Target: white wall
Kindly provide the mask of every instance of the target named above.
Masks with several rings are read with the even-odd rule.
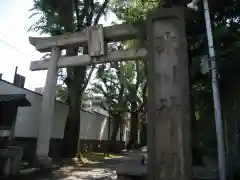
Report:
[[[80,138],[83,139],[92,139],[103,140],[107,140],[108,130],[108,128],[107,123],[108,119],[106,116],[96,113],[95,112],[91,113],[85,111],[81,111],[81,126],[80,124],[81,129]]]
[[[15,137],[37,137],[38,128],[38,121],[39,115],[41,108],[42,95],[36,93],[25,89],[19,88],[11,84],[4,81],[0,80],[0,94],[26,94],[26,98],[30,101],[31,105],[30,107],[20,107],[18,111],[16,124],[15,131]],[[80,137],[82,139],[86,139],[107,140],[108,138],[108,122],[106,114],[103,115],[98,113],[94,112],[81,111],[80,116],[81,114]],[[63,138],[64,132],[64,128],[67,116],[68,108],[66,104],[56,101],[55,116],[52,133],[52,138]]]

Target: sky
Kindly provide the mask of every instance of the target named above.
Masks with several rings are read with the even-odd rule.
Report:
[[[37,21],[38,17],[28,18],[32,14],[28,10],[32,8],[33,0],[0,0],[0,20],[1,24],[0,33],[0,51],[1,55],[0,62],[0,71],[3,75],[2,79],[7,80],[5,81],[13,82],[15,67],[18,66],[18,73],[26,77],[25,88],[32,90],[35,90],[36,87],[43,87],[45,83],[46,75],[46,71],[29,71],[31,61],[38,60],[44,55],[35,50],[35,47],[30,44],[28,38],[30,36],[40,36],[39,33],[33,32],[26,32],[32,24]],[[108,19],[102,18],[101,19],[100,23],[106,26],[110,25],[112,21],[117,21],[116,16],[112,13],[108,14]]]

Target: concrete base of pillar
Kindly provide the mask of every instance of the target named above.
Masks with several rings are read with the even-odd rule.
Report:
[[[47,156],[37,156],[36,159],[36,165],[42,169],[48,169],[52,168],[52,158],[51,158]]]

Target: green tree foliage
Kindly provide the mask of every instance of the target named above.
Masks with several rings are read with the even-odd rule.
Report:
[[[102,106],[114,117],[119,116],[123,116],[128,111],[131,115],[131,121],[130,146],[135,146],[139,143],[137,142],[138,138],[138,131],[140,124],[138,116],[139,112],[144,110],[144,105],[145,103],[142,96],[144,94],[141,87],[145,86],[146,84],[145,67],[143,61],[127,61],[129,62],[110,63],[112,64],[101,65],[98,69],[96,78],[96,82],[93,84],[93,88],[92,90],[96,93],[102,94],[105,98],[104,103],[109,107]]]
[[[125,22],[137,22],[137,21],[146,19],[146,14],[147,16],[148,11],[158,6],[159,2],[157,1],[138,0],[128,1],[117,1],[113,1],[112,6],[111,6],[119,19]]]
[[[146,93],[146,91],[144,95],[144,86],[146,87],[145,63],[141,61],[137,60],[138,61],[129,61],[124,64],[124,79],[122,79],[122,83],[123,82],[127,92],[127,99],[129,104],[131,116],[131,122],[130,137],[129,141],[128,148],[133,148],[138,146],[140,142],[137,141],[141,138],[139,138],[140,124],[139,114],[140,112],[145,110],[144,106],[146,102],[144,100]]]
[[[57,88],[56,99],[62,102],[67,103],[67,88],[63,86],[57,86]]]
[[[188,16],[186,17],[187,33],[190,56],[190,62],[192,74],[191,81],[192,86],[191,91],[194,103],[194,107],[195,111],[200,113],[198,117],[200,121],[194,121],[195,127],[193,131],[196,138],[196,142],[202,141],[210,149],[216,149],[215,129],[212,99],[211,80],[209,76],[200,75],[199,68],[195,69],[194,67],[196,64],[200,64],[200,59],[204,54],[208,54],[208,50],[204,19],[204,12],[202,7],[200,5],[200,13],[188,12]],[[212,22],[214,43],[215,47],[219,79],[220,90],[222,105],[224,116],[232,112],[226,112],[228,108],[226,102],[236,97],[229,95],[229,90],[233,90],[236,83],[233,79],[238,78],[239,65],[237,48],[239,33],[239,18],[239,4],[235,1],[210,1],[210,9]],[[228,119],[229,123],[235,119]],[[231,129],[230,132],[234,132],[236,130]],[[206,129],[203,134],[202,128]]]
[[[216,53],[217,67],[219,78],[219,82],[223,113],[229,127],[233,127],[234,120],[239,118],[239,114],[236,110],[239,106],[238,92],[239,67],[239,42],[240,32],[239,28],[240,14],[240,2],[235,0],[209,0],[215,49]],[[194,12],[186,8],[185,11],[185,17],[187,36],[189,59],[190,87],[193,115],[192,117],[193,121],[194,144],[198,145],[200,142],[205,144],[204,146],[210,148],[216,148],[214,113],[212,99],[211,80],[210,75],[202,75],[199,68],[200,60],[203,55],[208,54],[208,48],[203,8],[202,3],[199,3],[199,12]],[[148,0],[135,0],[131,1],[125,1],[122,4],[118,2],[113,3],[112,7],[121,21],[136,24],[142,33],[138,37],[145,37],[145,24],[143,21],[146,17],[147,12],[153,8],[169,7],[177,5],[186,5],[190,1],[180,0],[167,0],[161,3]],[[228,130],[230,141],[234,143],[235,130],[229,128]]]
[[[98,24],[100,17],[105,14],[107,10],[108,0],[106,0],[102,3],[92,0],[33,0],[33,8],[31,9],[34,15],[39,15],[40,17],[38,21],[34,25],[30,27],[30,30],[37,31],[41,33],[45,33],[53,36],[56,35],[60,35],[64,33],[70,33],[83,30],[88,26],[94,25]],[[87,85],[93,71],[93,66],[88,74],[87,71],[88,67],[82,66],[80,67],[76,67],[66,68],[66,76],[64,79],[64,81],[67,86],[67,91],[68,93],[67,98],[69,107],[69,111],[65,128],[64,134],[63,151],[63,155],[67,157],[73,157],[76,155],[77,147],[78,142],[79,138],[80,117],[79,110],[81,102],[81,97]],[[66,48],[66,56],[75,56],[81,53],[87,53],[87,47],[80,48],[73,45]]]
[[[102,103],[100,104],[104,109],[108,111],[110,115],[113,120],[113,129],[109,146],[108,152],[115,152],[120,149],[116,146],[116,141],[117,135],[119,131],[120,126],[123,122],[125,114],[128,110],[127,103],[127,96],[125,88],[123,83],[121,82],[123,69],[123,63],[119,62],[115,62],[117,63],[109,63],[100,65],[97,72],[95,81],[92,85],[92,91],[97,94],[102,94],[104,98]]]

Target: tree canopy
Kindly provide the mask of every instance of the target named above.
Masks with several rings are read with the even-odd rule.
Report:
[[[34,31],[55,35],[82,30],[88,26],[95,25],[98,23],[100,17],[105,14],[109,8],[117,15],[118,19],[125,23],[131,23],[141,30],[137,40],[122,42],[114,49],[138,47],[145,43],[146,39],[140,39],[145,36],[145,21],[147,13],[155,8],[169,7],[177,5],[187,6],[188,1],[184,0],[168,0],[162,1],[142,0],[120,1],[115,0],[110,3],[106,0],[102,3],[91,0],[63,0],[59,1],[55,0],[34,0],[34,14],[41,14],[40,19],[30,29]],[[240,114],[236,112],[235,108],[240,106],[233,107],[232,102],[238,105],[237,92],[239,87],[238,83],[240,66],[239,57],[240,41],[240,2],[235,0],[209,0],[215,49],[220,86],[220,91],[224,115],[225,119],[230,122],[235,118],[239,117]],[[146,78],[147,74],[146,67],[148,62],[136,61],[131,61],[127,62],[109,63],[97,67],[97,74],[91,90],[104,96],[103,107],[109,111],[112,115],[121,115],[125,112],[131,113],[131,121],[135,118],[137,123],[136,113],[140,111],[145,111],[147,96],[147,82]],[[201,127],[208,129],[214,142],[215,135],[213,135],[214,119],[212,100],[210,74],[202,75],[200,72],[200,60],[203,55],[208,54],[208,49],[204,15],[204,11],[201,3],[199,3],[199,12],[194,12],[189,9],[185,8],[185,17],[189,59],[190,87],[193,117],[192,118],[194,122],[198,120],[197,125],[201,132]],[[67,68],[65,83],[70,94],[78,94],[78,96],[66,96],[61,94],[62,89],[59,89],[59,94],[66,99],[70,99],[69,103],[73,102],[74,106],[80,106],[73,99],[77,97],[77,101],[81,102],[80,95],[91,77],[92,69],[87,74],[87,67]],[[67,51],[67,55],[72,55],[87,52],[87,47],[77,48],[70,47]],[[200,132],[199,134],[197,139],[208,141],[208,133],[204,134]],[[211,125],[206,126],[207,123]]]

